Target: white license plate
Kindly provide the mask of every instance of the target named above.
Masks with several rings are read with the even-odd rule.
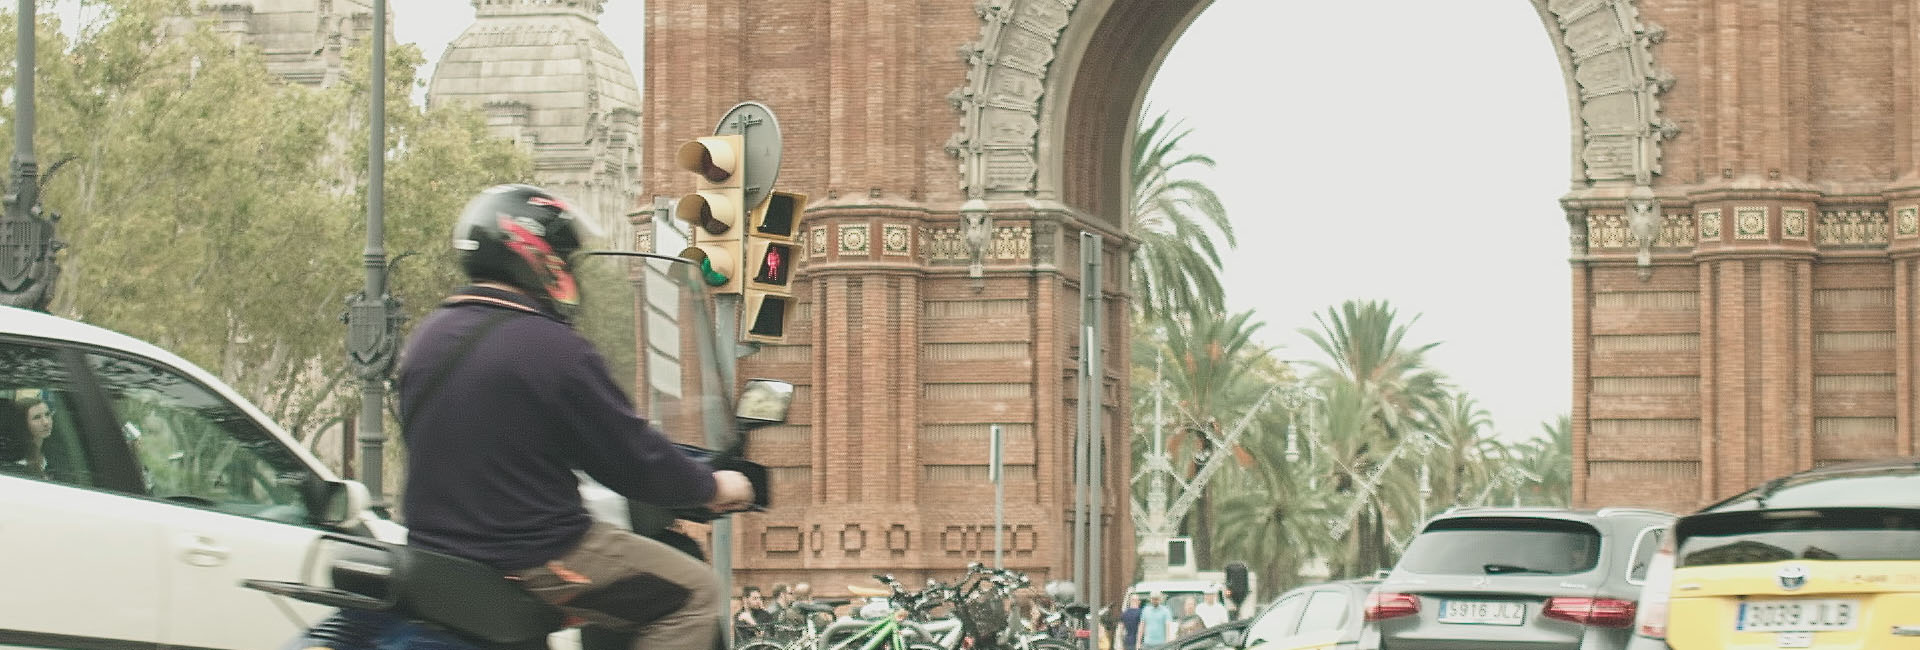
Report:
[[[1472,601],[1442,600],[1437,621],[1444,623],[1495,625],[1523,625],[1526,607],[1522,602],[1500,601]]]
[[[1735,628],[1738,632],[1806,632],[1853,629],[1857,625],[1859,601],[1843,599],[1797,599],[1793,600],[1752,600],[1741,603]]]

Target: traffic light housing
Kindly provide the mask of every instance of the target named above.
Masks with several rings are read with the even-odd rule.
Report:
[[[697,174],[696,191],[681,198],[675,209],[675,216],[689,224],[692,245],[682,251],[681,256],[701,265],[704,282],[716,293],[739,293],[742,289],[742,241],[741,226],[745,218],[744,191],[745,164],[744,139],[738,135],[715,135],[688,141],[679,148],[675,161],[681,169]]]
[[[806,201],[806,195],[775,191],[751,213],[746,232],[746,263],[743,274],[742,338],[749,341],[783,344],[787,328],[796,310],[791,288],[794,268],[800,249],[796,236]]]

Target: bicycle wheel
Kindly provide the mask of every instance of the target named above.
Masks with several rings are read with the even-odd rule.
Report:
[[[1027,645],[1025,650],[1081,650],[1078,644],[1068,642],[1055,639],[1041,639],[1034,641]]]
[[[788,643],[766,639],[756,639],[741,643],[736,643],[733,650],[787,650]]]
[[[908,650],[951,650],[935,643],[921,642],[913,642],[908,645]]]

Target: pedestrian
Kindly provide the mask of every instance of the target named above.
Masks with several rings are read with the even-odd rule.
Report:
[[[768,612],[761,590],[755,586],[745,586],[742,590],[741,605],[734,617],[735,639],[749,639],[763,636],[766,630],[765,625],[772,620],[772,615]]]
[[[1123,650],[1136,650],[1138,646],[1141,617],[1141,598],[1138,593],[1128,595],[1127,604],[1121,613],[1121,630],[1119,636],[1123,639]]]
[[[1203,626],[1209,628],[1225,623],[1230,619],[1229,611],[1219,600],[1220,593],[1216,591],[1210,591],[1203,594],[1204,601],[1195,609],[1195,613],[1200,619]]]
[[[1197,602],[1188,597],[1182,601],[1182,610],[1174,633],[1174,637],[1180,637],[1205,629],[1202,620],[1197,614]]]
[[[1157,591],[1150,594],[1147,606],[1140,611],[1140,647],[1149,648],[1166,643],[1170,638],[1173,622],[1172,612],[1164,605],[1165,597],[1163,593]]]

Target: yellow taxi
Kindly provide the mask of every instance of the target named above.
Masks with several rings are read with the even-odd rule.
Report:
[[[1789,648],[1920,649],[1920,458],[1835,465],[1782,477],[1678,520],[1649,569],[1632,648],[1658,648],[1662,643],[1675,650]]]

